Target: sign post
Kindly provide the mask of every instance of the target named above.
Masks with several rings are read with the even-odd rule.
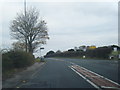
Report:
[[[42,57],[41,50],[45,48],[41,47],[40,48],[40,57]]]
[[[40,48],[40,60],[43,61],[43,56],[42,58],[41,50],[45,48],[41,47]]]

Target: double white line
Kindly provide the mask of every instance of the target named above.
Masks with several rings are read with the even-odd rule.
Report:
[[[77,65],[71,62],[69,63],[74,64],[68,67],[70,68],[80,76],[89,83],[93,86],[99,90],[102,90],[102,88],[107,88],[116,90],[120,90],[120,88],[117,88],[120,87],[120,85],[117,83],[109,79],[104,77],[104,76],[98,74],[87,69]],[[99,77],[104,79],[105,80],[109,81],[109,82],[114,84],[118,86],[118,87],[106,86],[108,87],[104,86],[99,86],[95,83],[90,80],[90,79],[86,77],[88,75],[85,75],[85,76],[81,74],[81,73],[76,70],[74,66],[78,66],[77,67],[82,69],[95,75],[95,76],[92,77]]]

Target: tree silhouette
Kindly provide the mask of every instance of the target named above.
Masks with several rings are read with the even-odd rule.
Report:
[[[21,42],[24,42],[26,47],[26,52],[30,52],[33,53],[34,51],[34,50],[38,48],[40,44],[46,44],[46,39],[49,39],[48,34],[47,26],[45,21],[44,20],[40,20],[39,17],[39,12],[34,8],[29,8],[31,9],[26,10],[26,14],[21,13],[17,14],[17,16],[12,22],[10,26],[11,32],[11,36]]]

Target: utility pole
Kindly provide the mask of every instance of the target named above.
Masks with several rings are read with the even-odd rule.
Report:
[[[25,20],[26,18],[26,0],[24,0],[24,10]],[[25,44],[26,52],[28,52],[27,49],[27,35],[25,38]]]
[[[24,0],[24,11],[26,17],[26,0]]]

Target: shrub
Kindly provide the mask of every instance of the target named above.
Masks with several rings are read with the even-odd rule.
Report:
[[[2,57],[2,64],[3,70],[8,70],[14,68],[22,68],[32,65],[34,62],[34,56],[32,54],[21,51],[10,51],[8,52],[3,54]]]
[[[19,72],[19,69],[24,68],[33,64],[35,60],[33,55],[31,53],[27,53],[22,51],[8,51],[10,52],[3,53],[2,56],[2,75],[3,73],[2,78],[4,80],[12,76],[13,76],[14,73],[18,70]]]
[[[9,54],[10,53],[4,53],[6,54],[2,54],[2,66],[3,72],[8,71],[6,70],[10,70],[14,68],[13,62],[14,61],[10,59]]]

